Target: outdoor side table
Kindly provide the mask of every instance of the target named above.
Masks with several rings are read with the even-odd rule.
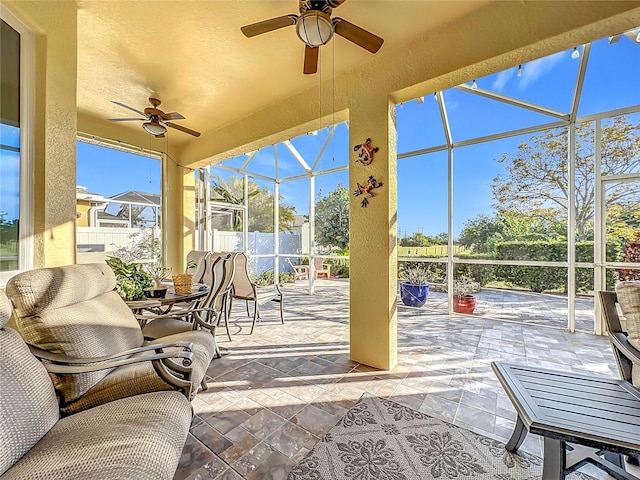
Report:
[[[514,452],[520,447],[528,432],[544,436],[543,480],[563,479],[567,475],[586,463],[591,463],[619,479],[640,480],[625,470],[621,454],[637,454],[640,450],[640,390],[623,380],[495,362],[491,366],[515,408],[518,416],[514,431],[506,446],[507,451]],[[606,451],[604,459],[597,455]]]
[[[155,314],[165,314],[170,312],[174,305],[182,303],[189,303],[200,300],[208,294],[208,290],[200,290],[194,288],[191,293],[183,294],[176,293],[171,289],[164,298],[158,298],[128,301],[124,301],[137,317],[142,329],[146,324],[147,320],[142,317],[145,311],[149,311]]]

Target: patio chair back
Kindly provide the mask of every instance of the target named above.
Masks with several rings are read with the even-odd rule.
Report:
[[[616,304],[617,302],[617,296],[616,292],[610,291],[600,291],[599,295],[603,312],[607,326],[609,337],[620,375],[622,379],[632,383],[635,387],[640,387],[640,351],[631,344],[621,324]]]
[[[204,258],[204,263],[205,267],[203,272],[199,283],[202,283],[206,285],[210,288],[210,291],[214,290],[213,288],[215,281],[215,275],[216,269],[214,266],[220,255],[212,252],[208,252],[208,254]],[[217,268],[221,268],[219,265]]]
[[[58,421],[60,414],[55,391],[45,367],[32,355],[24,341],[16,331],[5,327],[11,315],[10,303],[4,292],[0,291],[0,352],[0,382],[3,398],[0,419],[0,477],[4,473],[31,449]]]
[[[315,278],[317,279],[319,275],[324,275],[328,280],[330,277],[330,270],[331,266],[328,264],[324,263],[322,258],[314,258]]]
[[[223,311],[226,306],[226,302],[232,287],[235,275],[236,267],[235,263],[238,253],[236,252],[232,252],[228,253],[222,253],[220,254],[225,266],[223,274],[223,278],[220,286],[220,290],[214,302],[213,307],[218,311]]]
[[[210,291],[200,305],[201,308],[213,308],[218,312],[222,311],[218,308],[222,303],[222,298],[225,288],[225,282],[229,275],[229,271],[231,266],[231,262],[229,258],[223,255],[213,253],[207,257],[207,262],[209,268],[205,275],[207,278],[211,278]]]
[[[249,298],[253,299],[255,297],[254,286],[250,279],[248,268],[248,258],[244,252],[239,252],[235,258],[235,274],[233,280],[233,295],[237,298]]]
[[[202,281],[206,268],[206,257],[211,253],[208,251],[193,250],[188,253],[186,258],[187,266],[191,263],[195,263],[197,265],[191,268],[187,267],[185,271],[186,274],[191,274],[193,277],[193,283],[206,283]]]

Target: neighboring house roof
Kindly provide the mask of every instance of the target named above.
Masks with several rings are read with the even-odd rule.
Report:
[[[161,206],[161,198],[159,194],[150,193],[135,191],[128,191],[109,197],[109,199],[114,200],[125,202],[129,202],[139,204],[144,204],[157,206]]]
[[[105,201],[105,197],[100,194],[88,191],[86,187],[77,185],[76,188],[76,200],[101,201]]]

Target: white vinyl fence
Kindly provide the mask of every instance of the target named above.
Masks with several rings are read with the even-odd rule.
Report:
[[[131,236],[140,232],[141,228],[91,227],[77,227],[77,263],[87,263],[103,261],[119,248],[130,245]],[[248,249],[247,254],[250,260],[250,270],[258,275],[274,268],[274,243],[275,237],[273,233],[252,232],[248,233]],[[242,232],[212,230],[212,251],[243,251]],[[307,254],[302,250],[302,235],[295,233],[279,233],[280,256]],[[280,258],[280,271],[291,271],[290,265],[286,262],[285,258]]]

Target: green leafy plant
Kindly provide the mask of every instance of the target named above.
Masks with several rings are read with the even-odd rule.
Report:
[[[114,257],[109,257],[106,262],[114,272],[116,277],[116,291],[124,300],[136,300],[144,297],[144,289],[152,285],[151,278],[148,273],[144,271],[141,264],[132,262],[128,263],[123,262],[120,258]]]
[[[264,272],[257,276],[251,275],[253,281],[257,286],[262,287],[274,284],[275,279],[273,270],[269,270]]]
[[[280,272],[280,283],[294,283],[295,275],[291,272]]]

